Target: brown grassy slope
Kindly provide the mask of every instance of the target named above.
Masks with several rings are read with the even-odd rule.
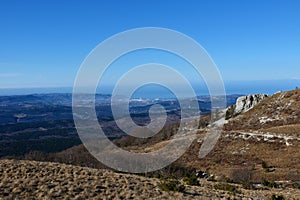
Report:
[[[300,154],[299,150],[300,146],[300,89],[291,91],[279,93],[265,99],[251,110],[234,118],[230,119],[228,124],[225,125],[225,130],[219,140],[214,149],[203,159],[199,159],[198,155],[201,143],[195,141],[189,149],[177,162],[180,165],[194,168],[225,176],[231,179],[236,178],[232,174],[234,170],[248,170],[247,175],[251,176],[247,181],[260,182],[265,179],[277,181],[282,181],[287,180],[300,182]],[[262,168],[263,161],[274,168],[268,172]],[[284,136],[290,137],[292,139],[285,140]],[[203,137],[203,133],[198,135],[199,138]],[[254,132],[256,135],[252,136],[250,134]],[[275,137],[268,137],[272,135]]]
[[[300,89],[292,90],[293,91],[282,92],[275,94],[265,99],[260,103],[252,109],[247,112],[229,120],[229,123],[225,125],[225,130],[229,131],[234,130],[254,130],[265,129],[273,127],[294,124],[300,124]]]
[[[300,142],[299,138],[300,134],[300,89],[278,93],[265,99],[259,104],[247,112],[229,120],[229,123],[225,125],[222,135],[214,149],[205,159],[201,160],[196,158],[192,149],[181,159],[185,158],[185,163],[192,167],[205,168],[214,173],[229,176],[232,171],[236,168],[242,169],[245,168],[250,169],[251,177],[251,181],[258,182],[264,179],[275,180],[287,180],[300,181]],[[262,162],[266,162],[269,165],[274,167],[270,172],[266,172],[262,167]],[[287,140],[283,139],[282,136],[288,136],[292,138]],[[200,149],[200,144],[195,144],[196,149]],[[251,133],[255,133],[256,136],[249,137]],[[269,134],[275,136],[269,138]],[[193,157],[191,160],[187,155]]]
[[[260,129],[260,133],[261,132],[267,133],[268,132],[276,134],[290,135],[296,137],[300,138],[300,124],[291,124],[289,125],[277,126],[269,128]]]
[[[244,140],[234,133],[230,133],[232,137],[226,137],[227,133],[224,133],[212,151],[203,159],[199,159],[197,156],[201,143],[194,143],[187,153],[178,160],[179,163],[183,163],[187,166],[210,172],[214,174],[227,177],[234,180],[234,178],[231,173],[236,169],[242,170],[245,169],[249,169],[249,173],[251,176],[247,181],[259,183],[263,181],[264,179],[276,181],[291,181],[300,182],[300,151],[299,153],[300,142],[293,141],[293,145],[289,146],[278,141],[270,142],[272,141],[259,141],[255,139]],[[271,172],[267,172],[262,167],[262,161],[273,167]]]
[[[170,192],[162,191],[159,187],[160,181],[155,178],[148,178],[140,176],[127,174],[117,173],[107,170],[100,170],[55,163],[27,161],[5,160],[0,160],[0,199],[92,199],[199,199],[203,200],[210,199],[269,199],[272,194],[282,194],[288,199],[300,199],[300,194],[299,190],[291,189],[285,190],[281,189],[259,190],[244,190],[239,185],[230,184],[239,191],[234,195],[229,192],[216,187],[220,183],[209,182],[204,180],[200,180],[201,186],[186,186],[185,192],[181,193],[177,192]]]

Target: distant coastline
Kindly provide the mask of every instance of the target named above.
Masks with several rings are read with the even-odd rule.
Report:
[[[291,79],[287,80],[267,80],[245,81],[230,81],[224,82],[226,91],[226,94],[230,95],[235,94],[253,94],[262,93],[266,94],[271,95],[279,91],[283,91],[292,90],[300,86],[300,79]],[[0,88],[0,96],[24,95],[33,94],[63,93],[72,93],[72,87],[34,87],[30,88]],[[171,98],[175,96],[168,92],[167,93],[165,89],[161,89],[148,87],[146,90],[141,90],[136,92],[133,96],[133,98],[154,98],[158,97],[163,98]],[[195,91],[198,96],[209,95],[208,91],[204,84],[192,84]],[[108,86],[97,90],[97,94],[111,94],[113,87]]]

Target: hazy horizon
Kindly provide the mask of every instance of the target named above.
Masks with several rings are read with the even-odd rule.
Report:
[[[289,80],[271,80],[249,81],[226,81],[224,82],[227,95],[238,94],[242,95],[263,93],[266,94],[271,95],[279,91],[283,91],[292,90],[300,86],[300,80],[294,79]],[[67,86],[65,87],[45,87],[9,88],[0,88],[0,96],[24,95],[35,94],[61,93],[72,93],[73,87],[71,86]],[[162,88],[154,88],[149,87],[147,88],[142,88],[135,92],[133,96],[135,98],[141,97],[166,98],[170,98],[170,94]],[[209,95],[207,88],[202,84],[192,84],[193,88],[194,88],[197,95]],[[96,92],[98,94],[111,94],[113,86],[106,87],[102,87],[101,89],[98,88]]]

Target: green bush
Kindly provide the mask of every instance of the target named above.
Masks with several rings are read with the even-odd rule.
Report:
[[[220,184],[215,184],[214,187],[214,189],[218,190],[222,190],[227,191],[233,194],[238,193],[239,193],[238,188],[233,185],[226,183],[218,183]]]
[[[263,180],[262,183],[262,185],[272,188],[278,188],[278,184],[277,183],[273,181]]]
[[[160,185],[159,186],[160,189],[164,191],[171,192],[169,191],[180,192],[184,192],[185,188],[185,186],[181,184],[179,180],[167,178],[162,180]]]
[[[292,187],[296,189],[300,189],[300,183],[294,183],[293,182]]]
[[[198,185],[196,186],[200,185],[197,177],[195,173],[186,173],[184,178],[183,179],[184,182],[188,185]]]
[[[207,179],[207,181],[216,182],[215,176],[213,175],[211,176]]]
[[[230,106],[226,111],[225,118],[225,120],[231,119],[230,118],[234,117],[234,115],[235,105]]]
[[[266,162],[264,161],[263,160],[261,164],[263,169],[268,169],[269,168]]]
[[[268,165],[265,161],[262,161],[262,167],[265,171],[266,172],[272,172],[275,170],[270,168],[273,168],[269,166]]]
[[[284,196],[282,195],[278,195],[272,194],[272,196],[268,199],[273,200],[285,200]]]

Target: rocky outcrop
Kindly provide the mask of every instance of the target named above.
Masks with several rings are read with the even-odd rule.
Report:
[[[294,125],[300,124],[300,89],[278,93],[273,95],[261,101],[253,108],[249,110],[244,104],[250,104],[250,100],[249,102],[245,101],[250,97],[243,97],[237,100],[237,104],[231,107],[239,106],[238,108],[233,110],[236,112],[245,112],[233,118],[226,124],[224,129],[232,131],[235,130],[254,130],[274,128],[278,129],[280,126],[281,132],[286,130],[281,128],[284,126],[291,125],[296,124]],[[294,128],[289,128],[289,132],[294,134],[298,134],[299,130]],[[262,98],[266,95],[263,95],[259,98]],[[247,112],[244,111],[248,110]]]
[[[236,106],[234,112],[235,115],[240,114],[246,112],[262,101],[264,99],[269,96],[265,94],[254,94],[252,95],[242,96],[237,99]]]

